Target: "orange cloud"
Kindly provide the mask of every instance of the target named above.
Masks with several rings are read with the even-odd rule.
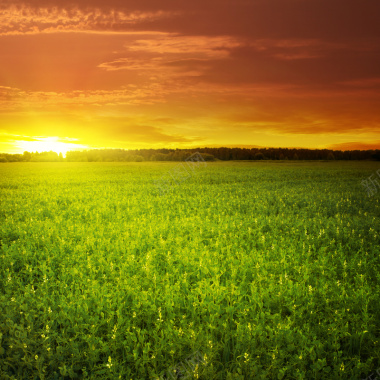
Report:
[[[376,141],[372,142],[374,143],[356,142],[349,142],[343,143],[333,144],[328,147],[328,149],[337,150],[344,150],[342,151],[351,150],[376,150],[380,149],[380,140]]]
[[[342,84],[348,86],[359,88],[367,88],[380,87],[380,77],[375,77],[377,78],[368,78],[351,80],[345,81],[340,84]]]
[[[156,53],[168,55],[173,54],[198,54],[213,58],[222,58],[228,56],[228,50],[238,47],[242,45],[238,40],[229,36],[186,36],[171,34],[164,36],[159,36],[159,38],[143,39],[135,40],[137,41],[127,48],[132,51],[139,51]]]
[[[31,34],[51,32],[72,32],[101,31],[117,31],[130,30],[130,26],[143,21],[148,22],[157,19],[175,16],[179,12],[152,11],[150,12],[138,11],[127,12],[114,10],[104,11],[96,8],[83,10],[78,8],[64,8],[52,7],[32,8],[11,6],[11,7],[0,10],[0,35],[25,34]]]

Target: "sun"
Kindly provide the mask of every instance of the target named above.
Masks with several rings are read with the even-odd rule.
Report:
[[[85,149],[89,148],[87,146],[75,143],[69,141],[74,141],[77,139],[63,138],[56,137],[33,137],[27,140],[15,140],[15,146],[24,153],[24,151],[33,152],[43,152],[52,151],[58,153],[56,154],[62,153],[63,156],[66,156],[66,153],[71,150]]]

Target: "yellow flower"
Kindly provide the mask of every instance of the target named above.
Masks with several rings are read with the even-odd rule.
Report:
[[[108,363],[105,365],[109,368],[111,368],[112,367],[111,358],[110,356],[108,359]]]

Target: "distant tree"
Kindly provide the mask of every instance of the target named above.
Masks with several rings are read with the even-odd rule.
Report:
[[[371,158],[374,160],[380,161],[380,150],[378,150],[374,151],[371,155]]]
[[[8,162],[7,158],[3,156],[0,156],[0,162],[2,163],[4,163]]]
[[[153,161],[167,161],[168,159],[168,155],[163,153],[157,153],[157,154],[153,156]]]
[[[201,153],[202,158],[206,161],[215,161],[215,159],[214,155],[207,153]]]
[[[134,155],[134,157],[133,161],[136,162],[142,162],[144,161],[144,157],[140,155]]]
[[[24,151],[23,156],[23,161],[30,161],[32,157],[32,154],[30,152],[26,151]]]
[[[333,152],[329,152],[327,156],[327,160],[335,160],[335,156],[334,156]]]
[[[63,160],[63,156],[61,152],[59,154],[59,161],[62,162]]]
[[[81,152],[77,151],[71,151],[66,154],[66,161],[106,161],[110,162],[119,161],[134,161],[136,155],[143,157],[144,161],[183,161],[192,154],[197,152],[206,155],[211,155],[217,160],[278,160],[276,159],[285,160],[289,159],[296,160],[319,160],[332,159],[332,154],[335,160],[361,160],[380,159],[380,150],[352,151],[330,151],[326,149],[300,149],[278,148],[253,148],[249,149],[243,148],[229,148],[225,147],[215,148],[202,148],[198,147],[190,149],[138,149],[134,150],[112,149],[98,149]],[[20,161],[20,155],[3,154],[8,161]],[[38,154],[32,153],[32,161],[38,161],[43,159]],[[208,161],[212,157],[206,156]],[[21,155],[21,161],[25,157]]]

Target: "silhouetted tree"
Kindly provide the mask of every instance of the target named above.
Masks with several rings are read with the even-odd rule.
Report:
[[[329,152],[327,156],[327,160],[335,160],[335,157],[333,153],[331,152]]]

